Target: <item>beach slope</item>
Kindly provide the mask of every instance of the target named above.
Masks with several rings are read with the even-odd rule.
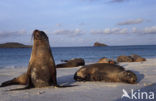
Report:
[[[73,78],[74,73],[81,67],[71,68],[61,68],[57,69],[57,73],[58,83],[61,85],[76,85],[76,86],[64,88],[53,88],[55,87],[39,88],[31,89],[19,91],[8,91],[6,90],[17,88],[21,88],[25,86],[18,85],[1,88],[0,89],[0,101],[119,101],[130,100],[127,98],[120,98],[123,94],[123,89],[125,89],[129,95],[130,95],[132,88],[134,91],[141,92],[145,92],[149,93],[150,92],[154,92],[156,97],[156,59],[146,59],[148,60],[144,62],[124,63],[120,63],[120,65],[124,66],[126,69],[134,71],[137,75],[138,79],[138,83],[136,84],[113,83],[97,82],[75,82]],[[0,69],[0,83],[7,80],[11,79],[14,77],[16,77],[26,71],[26,68],[11,68],[13,69],[8,68],[6,69]],[[141,100],[142,101],[145,99]]]

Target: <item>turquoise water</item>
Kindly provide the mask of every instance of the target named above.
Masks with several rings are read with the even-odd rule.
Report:
[[[156,45],[143,45],[141,46],[118,46],[100,47],[53,47],[52,50],[53,55],[56,63],[60,63],[60,60],[66,59],[77,58],[84,58],[87,63],[91,62],[95,62],[99,60],[100,58],[105,57],[116,59],[118,55],[126,55],[137,54],[142,56],[146,58],[155,58],[156,56]],[[29,60],[31,52],[31,48],[0,48],[0,68],[10,68],[23,67],[27,67]]]

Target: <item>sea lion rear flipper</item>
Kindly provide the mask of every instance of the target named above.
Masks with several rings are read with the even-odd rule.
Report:
[[[10,80],[3,82],[0,86],[0,87],[4,87],[12,85],[25,85],[26,83],[26,73],[24,73],[19,76]]]
[[[28,85],[29,86],[27,86],[23,88],[19,88],[7,90],[8,91],[13,91],[24,90],[32,88],[34,87],[32,87]]]
[[[16,78],[14,78],[14,79],[3,82],[0,86],[1,87],[5,87],[11,85],[15,85],[20,83],[16,82]]]
[[[13,91],[20,90],[24,90],[32,88],[33,87],[27,86],[23,88],[19,88],[7,90],[8,91]]]
[[[31,81],[31,78],[29,77],[27,77],[27,83],[26,87],[22,88],[11,89],[7,91],[10,91],[21,90],[25,90],[28,89],[33,88]]]

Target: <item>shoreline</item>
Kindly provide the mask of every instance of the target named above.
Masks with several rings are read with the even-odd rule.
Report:
[[[129,94],[131,89],[134,89],[134,91],[140,90],[147,91],[154,91],[155,95],[156,89],[156,62],[156,58],[152,59],[147,59],[147,61],[143,62],[136,62],[128,63],[126,62],[118,64],[122,66],[126,69],[135,72],[138,78],[138,83],[136,84],[115,83],[101,82],[76,82],[73,78],[74,73],[81,67],[69,68],[58,68],[57,70],[57,74],[58,84],[61,85],[75,85],[77,86],[66,88],[55,88],[51,86],[50,87],[42,88],[37,88],[19,91],[14,91],[10,92],[5,90],[25,87],[21,85],[7,86],[9,87],[0,88],[0,101],[35,101],[33,100],[40,101],[49,101],[53,100],[58,101],[81,101],[79,100],[86,101],[118,101],[122,100],[121,97],[123,93],[122,90],[125,89]],[[27,68],[11,68],[13,69],[7,68],[3,68],[5,69],[0,69],[0,83],[7,80],[11,79],[14,77],[16,77],[26,71]]]
[[[106,47],[123,47],[136,46],[156,46],[156,44],[148,44],[146,45],[109,45]],[[86,47],[95,47],[91,45],[87,45],[85,46],[54,46],[50,48],[73,48]],[[30,44],[23,44],[27,46],[29,47],[23,47],[26,48],[32,48],[32,45]],[[4,48],[5,50],[5,47],[0,47],[0,49],[3,49]],[[13,47],[6,47],[6,48],[10,48],[11,49]],[[0,44],[4,44],[5,43],[0,43]],[[20,47],[15,47],[18,48],[22,48]],[[22,44],[24,43],[20,43]],[[14,43],[14,42],[13,41],[13,43]],[[16,43],[16,42],[15,41],[15,43]],[[17,41],[17,43],[18,43],[18,42]]]
[[[16,66],[12,65],[10,66],[0,66],[0,70],[3,69],[14,69],[27,68],[27,65],[20,66]],[[147,61],[151,60],[156,59],[156,57],[149,57],[151,58],[146,58]],[[99,60],[92,62],[87,62],[85,63],[86,65],[94,63],[95,63]],[[135,62],[121,62],[118,64],[127,63],[137,63]],[[60,63],[62,62],[57,62]]]

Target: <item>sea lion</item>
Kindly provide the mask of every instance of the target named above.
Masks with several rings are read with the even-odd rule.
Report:
[[[146,59],[138,55],[134,54],[130,55],[132,56],[121,56],[117,57],[117,61],[120,62],[141,62],[146,61]]]
[[[77,81],[98,81],[113,82],[121,82],[133,84],[136,83],[137,79],[137,77],[132,71],[126,70],[122,67],[118,65],[111,64],[99,63],[95,63],[97,64],[92,64],[84,66],[77,71],[74,76],[74,79]]]
[[[75,59],[67,60],[60,60],[63,62],[67,62],[65,63],[64,63],[56,65],[56,68],[65,68],[74,67],[81,66],[85,65],[85,63],[84,59],[80,58],[73,58]],[[26,75],[27,73],[26,72],[17,77],[7,81],[3,82],[0,87],[2,87],[12,85],[26,85],[27,83],[27,79],[26,81],[27,77],[26,79],[27,76]]]
[[[122,55],[124,56],[118,56],[117,58],[117,62],[134,62],[134,59],[130,56],[126,56]]]
[[[67,62],[65,63],[57,64],[56,67],[59,68],[67,68],[71,67],[84,66],[85,64],[85,63],[84,59],[80,58],[73,58],[75,59],[67,60],[60,60],[63,62]]]
[[[104,57],[100,59],[97,63],[102,63],[113,64],[117,64],[117,62],[112,59],[111,59]]]
[[[139,62],[146,61],[146,59],[138,55],[134,54],[132,54],[131,57],[133,58],[134,62]]]
[[[11,80],[7,81],[3,83],[2,83],[1,87],[2,87],[13,84],[27,84],[27,87],[38,87],[36,88],[44,87],[52,85],[52,84],[57,86],[56,72],[56,68],[54,59],[50,48],[48,36],[42,31],[36,30],[35,29],[32,35],[32,36],[34,40],[33,44],[32,51],[28,67],[27,72],[18,77]]]

